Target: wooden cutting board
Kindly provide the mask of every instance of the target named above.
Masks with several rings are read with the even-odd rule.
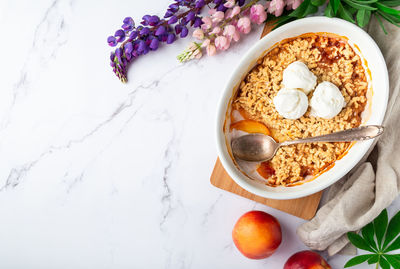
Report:
[[[279,200],[267,199],[253,194],[245,190],[235,183],[232,179],[227,173],[223,167],[219,159],[217,160],[210,179],[212,185],[219,188],[241,196],[266,205],[271,207],[288,213],[301,218],[308,220],[312,218],[315,214],[319,204],[322,195],[322,191],[318,193],[305,197],[296,199],[288,200]],[[265,25],[261,38],[262,37],[271,31],[273,27],[273,22],[270,22]]]

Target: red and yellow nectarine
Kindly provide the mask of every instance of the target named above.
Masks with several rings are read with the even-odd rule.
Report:
[[[250,211],[239,218],[234,227],[232,233],[234,243],[240,252],[245,256],[252,259],[261,259],[266,258],[273,254],[279,246],[282,240],[281,227],[277,219],[269,214],[262,211]]]
[[[306,250],[306,251],[297,252],[288,259],[284,266],[284,269],[331,269],[331,266],[318,254],[312,251],[310,251]]]

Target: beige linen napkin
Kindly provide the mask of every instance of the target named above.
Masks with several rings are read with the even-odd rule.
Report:
[[[369,26],[368,32],[378,44],[385,58],[389,72],[390,92],[388,106],[384,122],[385,132],[376,144],[368,159],[363,161],[354,171],[351,175],[342,179],[330,188],[324,200],[323,205],[312,220],[302,225],[297,229],[297,233],[306,246],[316,250],[327,250],[329,255],[333,255],[344,249],[349,242],[346,235],[347,231],[357,231],[379,215],[382,210],[390,205],[399,193],[400,189],[400,72],[400,29],[388,23],[384,24],[389,34],[385,35],[376,20],[372,20]],[[374,89],[374,94],[379,94],[379,89]]]

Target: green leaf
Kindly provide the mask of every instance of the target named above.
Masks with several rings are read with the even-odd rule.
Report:
[[[334,17],[335,14],[333,12],[332,6],[330,1],[329,3],[325,9],[324,14],[326,16],[331,18]]]
[[[353,7],[349,6],[348,6],[347,9],[352,15],[352,16],[359,10]]]
[[[342,0],[346,3],[350,6],[351,6],[358,9],[372,10],[376,10],[378,8],[372,7],[366,4],[362,4],[355,2],[354,2],[350,0]]]
[[[332,2],[332,5],[333,13],[336,15],[339,9],[339,6],[341,6],[340,0],[331,0],[330,3]]]
[[[398,236],[384,251],[385,253],[388,252],[395,250],[400,249],[400,236]]]
[[[379,23],[379,24],[381,27],[384,33],[387,35],[388,33],[385,28],[381,19],[381,17],[378,13],[375,17],[376,17]]]
[[[393,216],[388,225],[388,226],[384,242],[383,246],[383,250],[400,232],[400,211],[394,216]]]
[[[379,10],[377,11],[380,16],[389,22],[395,25],[395,26],[400,27],[400,25],[398,23],[396,18],[393,18],[393,15],[388,14],[383,12]]]
[[[301,3],[299,7],[297,7],[294,11],[289,14],[290,17],[303,18],[308,6],[309,6],[311,0],[304,0],[303,3]]]
[[[315,6],[321,6],[326,3],[326,0],[311,0],[311,4]]]
[[[394,268],[400,268],[400,260],[395,257],[395,255],[391,255],[385,254],[383,255],[386,259],[391,265]]]
[[[385,208],[380,214],[379,216],[375,218],[373,222],[374,226],[375,234],[377,239],[378,247],[379,249],[382,244],[382,240],[386,230],[388,223],[388,218],[387,211]]]
[[[383,269],[390,269],[391,266],[390,265],[387,260],[383,257],[381,256],[379,260],[379,264],[382,268]]]
[[[340,4],[338,9],[338,13],[336,13],[340,16],[339,17],[350,22],[355,23],[355,22],[350,12],[347,10]]]
[[[378,2],[378,0],[351,0],[354,2],[361,4],[369,4]]]
[[[385,5],[389,7],[395,7],[400,6],[400,0],[389,0],[385,1],[380,1],[380,3]]]
[[[306,10],[304,16],[305,16],[316,13],[318,11],[318,7],[317,7],[313,5],[309,5]]]
[[[360,255],[353,258],[348,261],[344,266],[345,268],[354,266],[362,263],[366,261],[372,257],[373,256],[375,255],[371,254],[367,254],[365,255]]]
[[[372,222],[363,227],[361,231],[362,235],[365,240],[374,250],[378,250],[377,246],[374,239],[374,227]]]
[[[371,11],[363,9],[360,10],[359,9],[356,16],[357,20],[357,24],[361,27],[362,27],[366,26],[369,22],[371,15]],[[372,226],[374,225],[371,222]]]
[[[348,232],[347,234],[348,238],[353,245],[360,249],[366,250],[374,253],[373,249],[372,249],[366,241],[359,235],[353,232]]]
[[[381,10],[386,13],[394,15],[400,15],[400,11],[389,7],[385,5],[378,2],[374,4],[379,8],[377,9]]]
[[[379,260],[379,256],[381,255],[377,254],[375,254],[369,259],[368,259],[367,263],[369,264],[373,264],[378,262]]]

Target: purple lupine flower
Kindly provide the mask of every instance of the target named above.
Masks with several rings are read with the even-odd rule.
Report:
[[[183,26],[179,24],[175,26],[175,32],[177,35],[181,33]]]
[[[123,25],[120,27],[122,28],[126,31],[131,31],[134,27],[135,26],[134,21],[131,17],[126,17],[123,21]]]
[[[144,27],[144,28],[140,30],[139,34],[142,36],[147,35],[150,33],[150,29],[148,27]]]
[[[196,17],[195,21],[194,22],[193,27],[197,28],[201,26],[202,24],[203,23],[201,18],[200,17]]]
[[[117,42],[121,42],[124,41],[125,37],[125,32],[121,29],[120,29],[116,31],[114,36],[115,36]]]
[[[141,40],[139,43],[139,45],[137,51],[139,54],[143,54],[146,49],[147,49],[147,45],[145,41]]]
[[[133,44],[131,42],[127,42],[129,43],[126,43],[124,47],[126,55],[127,54],[129,53],[130,54],[133,50]]]
[[[238,0],[238,4],[239,6],[243,6],[245,2],[245,0]]]
[[[157,50],[157,49],[159,45],[159,40],[156,38],[155,38],[151,40],[149,47],[151,50]]]
[[[186,17],[186,19],[189,23],[189,21],[193,21],[195,18],[195,12],[192,11],[188,13]]]
[[[129,36],[129,39],[132,40],[133,40],[138,36],[138,32],[136,31],[132,31]]]
[[[113,36],[109,36],[107,39],[107,41],[109,45],[109,46],[113,47],[117,45],[118,42],[117,41],[115,37]]]
[[[160,20],[159,17],[154,15],[155,16],[151,16],[148,21],[148,22],[150,26],[154,26],[157,25]]]
[[[145,15],[142,17],[142,21],[141,24],[145,26],[149,25],[149,19],[152,17],[149,15]]]
[[[175,40],[175,35],[173,33],[169,33],[171,34],[168,34],[166,43],[168,44],[172,44]]]
[[[189,21],[184,17],[180,19],[180,24],[183,25],[187,25],[187,24]]]
[[[180,36],[182,38],[186,37],[188,34],[188,29],[185,25],[182,29]]]
[[[174,15],[174,12],[173,12],[169,10],[168,9],[164,16],[164,18],[168,18]]]
[[[203,7],[205,5],[205,1],[203,0],[197,0],[195,6],[195,7],[199,9]]]
[[[166,32],[166,28],[162,25],[160,26],[159,26],[155,32],[156,37],[157,36],[160,36],[164,34]]]
[[[122,63],[122,58],[121,60],[122,52],[121,48],[117,48],[115,52],[115,54],[117,58],[119,63]]]
[[[221,4],[217,7],[217,11],[221,11],[224,12],[228,9],[222,4]]]
[[[215,0],[213,1],[215,5],[219,5],[224,1],[222,0]]]
[[[169,6],[169,10],[171,10],[173,12],[177,12],[179,9],[179,5],[175,3],[170,5]]]
[[[178,20],[178,19],[175,15],[173,16],[169,19],[167,23],[170,24],[175,24]]]

